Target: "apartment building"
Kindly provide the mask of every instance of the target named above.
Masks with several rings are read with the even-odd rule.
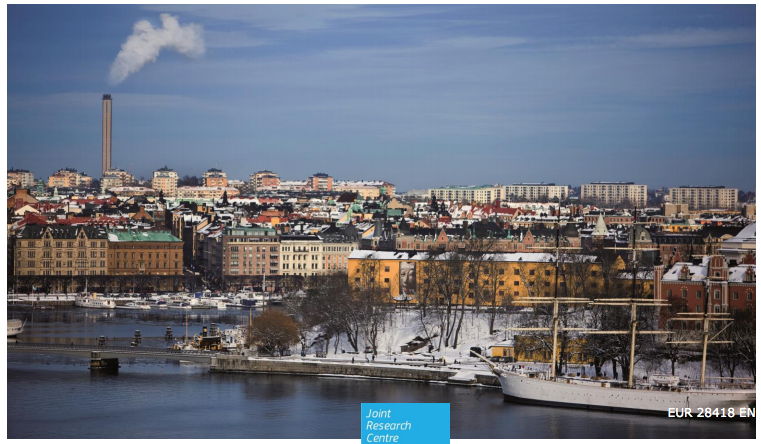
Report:
[[[177,198],[184,199],[212,199],[214,200],[221,199],[226,191],[228,198],[238,197],[240,193],[238,189],[233,187],[223,187],[219,186],[215,187],[201,187],[185,186],[177,188]]]
[[[276,230],[271,228],[253,227],[233,227],[223,229],[222,242],[216,244],[222,249],[222,276],[245,276],[278,275],[280,264],[280,247]]]
[[[637,206],[641,208],[645,206],[647,202],[647,185],[635,184],[632,182],[594,182],[587,184],[582,184],[581,189],[581,201],[594,201],[604,205],[614,206],[623,203],[629,203]]]
[[[177,195],[177,186],[179,179],[177,172],[165,166],[154,172],[152,183],[152,188],[158,193],[163,192],[164,198],[175,198]]]
[[[278,175],[268,170],[261,170],[251,175],[250,176],[250,181],[249,185],[251,189],[258,190],[264,188],[279,187],[281,181]]]
[[[212,168],[203,174],[203,187],[228,187],[228,181],[226,173],[219,169],[215,168]]]
[[[7,189],[18,188],[23,188],[28,189],[34,187],[34,177],[33,173],[27,170],[19,169],[15,169],[11,168],[7,173]]]
[[[65,168],[60,170],[59,170],[52,175],[48,177],[48,188],[67,188],[90,187],[92,180],[92,178],[84,173],[80,173],[76,170],[71,168]]]
[[[562,201],[568,198],[569,192],[568,186],[541,182],[543,183],[515,183],[504,187],[503,196],[505,200],[515,200],[532,202],[546,200],[557,200]]]
[[[490,204],[497,199],[502,199],[503,188],[498,184],[493,185],[475,186],[466,187],[458,186],[450,186],[441,188],[431,189],[428,192],[428,198],[431,199],[435,194],[436,200],[447,200],[473,202],[486,204]]]
[[[691,210],[720,209],[737,209],[738,189],[734,188],[726,188],[723,186],[707,186],[703,187],[695,186],[684,186],[669,189],[670,198],[672,204],[683,204],[688,205]]]

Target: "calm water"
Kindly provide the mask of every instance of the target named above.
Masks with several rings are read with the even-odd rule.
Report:
[[[689,421],[664,418],[518,405],[503,402],[498,390],[391,381],[245,374],[210,374],[207,366],[174,364],[162,361],[122,360],[118,375],[95,374],[88,371],[88,360],[49,355],[8,354],[8,438],[360,438],[360,403],[365,402],[450,402],[451,438],[755,438],[755,423]],[[167,326],[172,326],[176,337],[184,333],[185,313],[153,310],[149,312],[72,309],[32,314],[29,310],[8,309],[12,316],[29,319],[21,340],[29,342],[93,343],[98,335],[108,336],[113,344],[125,344],[135,331],[140,329],[146,345],[160,345]],[[216,321],[222,328],[247,321],[247,312],[230,310],[221,316],[215,312],[190,313],[189,334],[197,334],[202,326]]]

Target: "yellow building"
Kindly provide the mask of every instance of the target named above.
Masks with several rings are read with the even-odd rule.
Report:
[[[528,297],[550,297],[554,295],[555,275],[554,256],[548,253],[491,253],[469,260],[452,252],[431,256],[427,253],[408,251],[388,251],[354,250],[349,257],[348,272],[350,284],[360,286],[377,283],[386,288],[391,297],[407,296],[412,303],[445,297],[439,290],[444,287],[456,289],[458,298],[465,297],[465,304],[474,305],[480,297],[481,305],[489,305],[494,301],[498,305]],[[603,288],[601,268],[592,255],[573,255],[568,262],[561,265],[564,269],[558,280],[558,294],[579,297],[591,297],[602,294]],[[622,269],[624,265],[620,258],[614,264],[615,268]],[[479,276],[475,276],[474,267],[480,268]]]
[[[511,362],[527,362],[550,363],[552,359],[551,350],[546,347],[542,347],[538,338],[527,336],[515,336],[514,339],[501,342],[491,347],[491,358],[496,361]],[[593,357],[587,355],[584,349],[585,340],[576,338],[570,340],[563,351],[562,343],[558,343],[558,360],[564,354],[563,361],[574,365],[589,365],[593,363]],[[548,336],[541,344],[551,343],[552,338]]]

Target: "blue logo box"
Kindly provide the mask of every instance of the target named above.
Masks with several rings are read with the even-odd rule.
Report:
[[[361,403],[362,443],[450,443],[450,404],[446,403]]]

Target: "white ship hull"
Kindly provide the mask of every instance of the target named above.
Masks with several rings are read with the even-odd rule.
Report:
[[[8,319],[7,322],[7,337],[15,337],[23,332],[23,327],[24,323],[20,320],[16,319]]]
[[[734,390],[716,389],[680,389],[672,390],[655,388],[649,389],[635,389],[611,387],[604,387],[606,381],[583,380],[571,378],[555,381],[535,378],[528,375],[502,371],[498,377],[506,400],[524,403],[603,410],[667,415],[670,408],[691,408],[693,413],[698,413],[698,408],[734,408],[737,416],[741,408],[755,407],[755,389]]]
[[[112,309],[116,307],[116,303],[115,300],[107,298],[95,298],[83,297],[75,300],[75,306],[79,307],[88,308],[108,309]]]

